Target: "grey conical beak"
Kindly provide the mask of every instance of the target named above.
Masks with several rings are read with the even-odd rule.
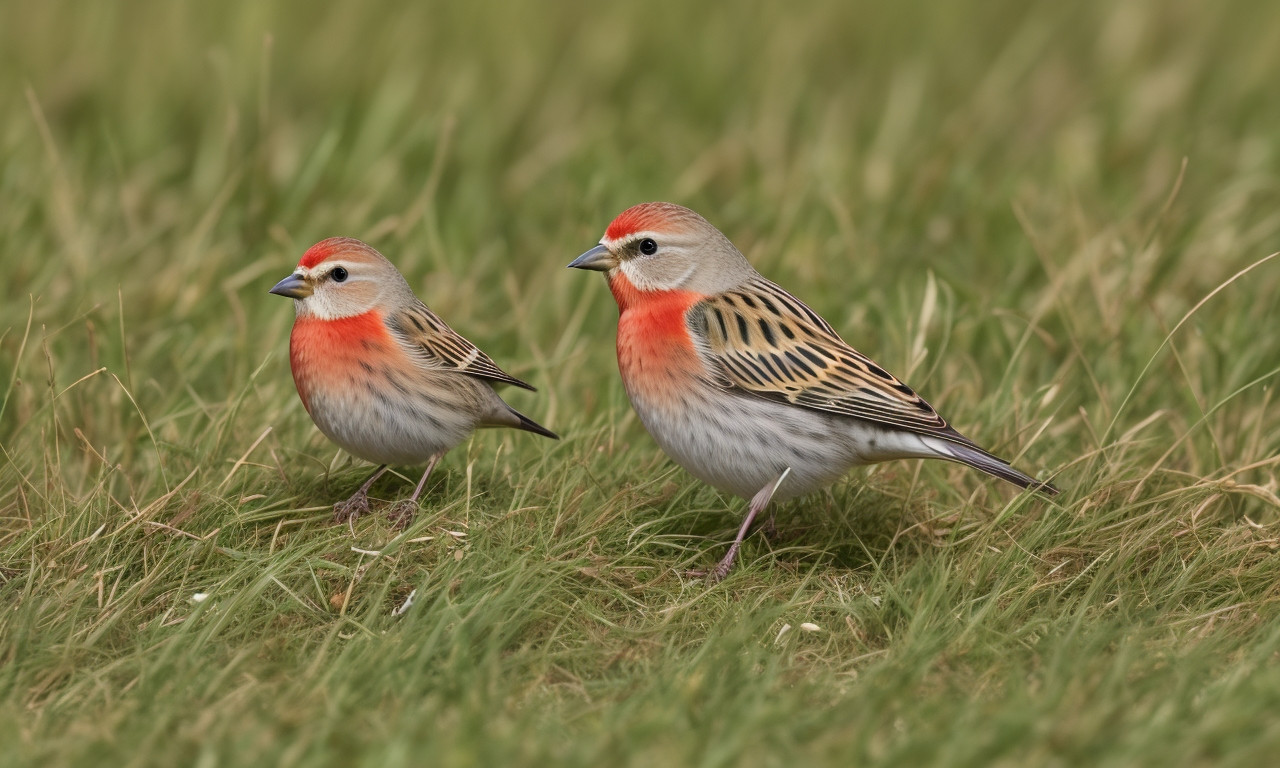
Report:
[[[270,293],[294,299],[303,299],[313,294],[313,287],[300,275],[295,273],[290,275],[279,282],[268,292]]]
[[[607,271],[617,265],[616,260],[610,251],[603,245],[598,245],[584,253],[568,264],[566,268],[572,268],[599,271]]]

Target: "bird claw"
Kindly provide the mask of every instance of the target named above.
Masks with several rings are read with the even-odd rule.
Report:
[[[725,557],[711,570],[691,569],[685,572],[686,577],[697,579],[704,579],[710,584],[715,584],[724,580],[732,569],[739,546],[735,543]]]
[[[403,530],[411,524],[416,515],[417,510],[417,506],[415,502],[407,500],[401,500],[390,507],[387,512],[387,518],[394,528],[398,530]]]
[[[348,499],[334,504],[334,523],[352,523],[362,515],[371,512],[367,494],[363,492],[358,492]]]
[[[716,584],[724,580],[727,576],[731,569],[731,565],[727,565],[723,562],[711,569],[691,569],[684,571],[687,578],[703,580],[712,585]]]
[[[685,571],[684,575],[688,578],[696,580],[703,580],[710,584],[715,584],[720,582],[725,577],[718,575],[719,567],[712,569],[690,569]]]

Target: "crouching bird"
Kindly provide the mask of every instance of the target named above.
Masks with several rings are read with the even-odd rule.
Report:
[[[509,384],[531,390],[535,388],[503,371],[483,352],[452,329],[418,299],[396,267],[375,249],[354,238],[329,238],[307,249],[293,273],[276,284],[269,292],[294,299],[296,316],[290,339],[290,362],[295,385],[304,406],[321,433],[352,455],[379,466],[350,499],[335,504],[335,520],[348,522],[369,511],[368,490],[391,464],[427,466],[410,499],[391,506],[389,517],[402,528],[413,519],[419,497],[438,459],[480,427],[512,427],[556,439],[555,434],[513,409],[494,390],[494,385]]]
[[[829,323],[784,289],[761,276],[727,238],[699,214],[678,205],[657,202],[635,205],[614,218],[599,243],[567,266],[604,272],[620,312],[617,335],[618,363],[625,390],[643,425],[666,453],[699,480],[751,501],[732,547],[709,576],[718,580],[727,575],[752,521],[773,500],[787,500],[829,485],[855,466],[901,458],[937,458],[963,463],[1019,486],[1049,495],[1058,493],[1053,486],[1022,473],[957,432],[911,388],[843,341]]]

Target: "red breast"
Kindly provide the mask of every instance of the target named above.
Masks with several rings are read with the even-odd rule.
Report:
[[[617,341],[617,351],[620,372],[629,389],[650,390],[657,395],[686,376],[697,375],[702,366],[685,321],[686,312],[705,297],[699,293],[681,290],[639,291],[619,270],[611,278],[609,284],[620,311]]]
[[[290,363],[296,387],[304,405],[310,413],[309,394],[318,387],[347,386],[371,365],[370,360],[395,353],[395,345],[378,311],[372,310],[363,314],[337,319],[322,319],[304,316],[296,318],[290,337]]]

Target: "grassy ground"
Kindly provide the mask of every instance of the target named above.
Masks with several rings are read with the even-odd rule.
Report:
[[[600,764],[1245,765],[1269,763],[1280,746],[1279,416],[1274,397],[1280,349],[1280,205],[1279,7],[1188,2],[740,5],[730,12],[702,4],[354,4],[323,10],[303,4],[0,3],[0,573],[0,762],[30,765],[405,765]],[[783,509],[780,539],[749,538],[739,571],[714,588],[680,574],[721,556],[743,505],[701,486],[664,458],[629,411],[611,354],[616,310],[598,277],[563,270],[626,205],[667,198],[704,211],[761,269],[821,310],[852,343],[907,379],[967,433],[1065,488],[1058,506],[1023,496],[960,466],[903,462],[852,473],[845,483]],[[313,241],[335,234],[360,236],[392,257],[429,304],[540,393],[510,392],[513,404],[565,435],[560,443],[489,431],[446,457],[413,528],[399,535],[379,517],[334,527],[328,509],[367,472],[320,437],[295,397],[285,354],[292,308],[266,291]],[[409,493],[403,477],[375,486],[383,500]]]

